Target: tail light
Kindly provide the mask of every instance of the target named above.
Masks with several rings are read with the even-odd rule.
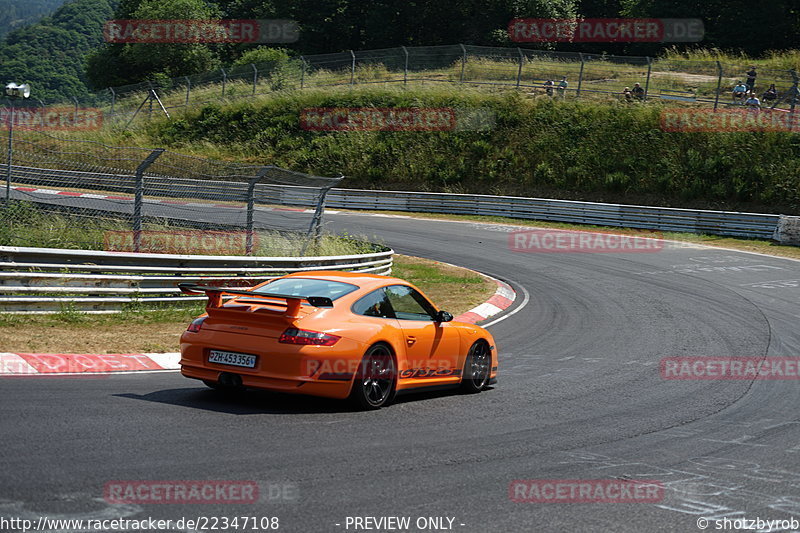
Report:
[[[281,335],[279,339],[280,343],[303,345],[310,345],[331,346],[335,344],[341,337],[320,332],[295,328],[287,328]]]
[[[208,317],[202,317],[195,319],[191,322],[186,331],[191,332],[199,332],[201,329],[203,323],[206,319]]]

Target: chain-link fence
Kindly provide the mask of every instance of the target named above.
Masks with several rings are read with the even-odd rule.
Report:
[[[97,142],[65,139],[38,129],[17,126],[9,132],[9,145],[0,161],[3,185],[0,215],[0,244],[11,245],[219,255],[303,255],[309,245],[319,244],[326,193],[342,179],[314,176],[275,167],[232,163],[185,155],[166,150],[107,146]]]
[[[112,88],[61,104],[74,107],[76,114],[82,104],[100,108],[106,120],[125,125],[136,119],[169,113],[175,109],[221,100],[247,98],[280,90],[371,84],[401,84],[405,86],[444,83],[505,88],[565,98],[624,98],[625,87],[633,90],[637,82],[643,91],[641,99],[718,107],[741,103],[733,99],[733,88],[739,82],[746,82],[751,65],[706,61],[671,60],[639,56],[624,56],[463,45],[419,46],[301,56],[293,59],[238,66],[196,75]],[[792,111],[800,101],[797,73],[793,70],[758,69],[752,88],[766,107]],[[35,100],[24,105],[43,108],[46,104]],[[774,92],[768,91],[774,84]]]

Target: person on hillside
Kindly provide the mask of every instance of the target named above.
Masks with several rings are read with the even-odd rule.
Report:
[[[754,92],[750,92],[747,98],[744,103],[747,107],[756,109],[760,108],[761,104],[760,100],[757,97]]]
[[[623,99],[627,102],[632,102],[633,100],[633,95],[629,87],[625,87],[622,93],[622,95]]]
[[[747,87],[744,83],[740,81],[734,86],[732,94],[734,103],[741,103],[743,102],[748,91]]]
[[[641,87],[640,83],[636,82],[632,90],[633,97],[638,100],[644,100],[645,92],[643,88]]]
[[[567,78],[566,76],[562,76],[562,78],[558,85],[558,93],[561,98],[565,98],[566,91],[568,87],[568,83]]]
[[[776,90],[775,84],[771,84],[768,90],[763,93],[762,99],[765,103],[775,101],[778,97],[777,88]]]
[[[754,91],[757,75],[756,68],[755,66],[751,66],[749,71],[746,73],[747,79],[746,85],[747,85],[749,91]]]
[[[548,96],[552,97],[553,95],[554,84],[553,80],[549,79],[545,82],[544,86],[547,96]]]

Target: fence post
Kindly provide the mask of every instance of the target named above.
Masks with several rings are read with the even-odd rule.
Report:
[[[356,58],[355,54],[353,50],[349,50],[352,58],[351,72],[351,76],[350,85],[354,85],[354,81],[356,65]]]
[[[798,83],[800,80],[797,73],[794,69],[790,69],[790,73],[793,79],[792,96],[790,103],[790,113],[793,115],[795,111],[795,107],[798,100],[798,96],[800,96],[800,90],[798,90]],[[789,130],[791,130],[796,120],[791,120],[790,123],[792,125]]]
[[[74,103],[74,110],[73,123],[77,125],[78,117],[78,113],[79,103],[77,98],[73,96],[72,99]]]
[[[153,104],[153,100],[152,96],[154,91],[153,90],[152,82],[148,81],[148,86],[149,88],[147,100],[148,102],[148,121],[152,118]]]
[[[227,74],[223,67],[222,69],[221,67],[222,77],[223,75],[222,84],[222,95],[221,95],[224,99],[226,86],[227,78]]]
[[[116,94],[113,88],[111,87],[108,88],[111,93],[111,99],[112,97],[111,104],[111,109],[110,114],[113,116],[115,114],[115,110]]]
[[[191,81],[189,77],[185,75],[184,79],[185,78],[187,85],[186,93],[185,98],[185,106],[189,106],[190,95],[191,85]]]
[[[254,72],[253,83],[253,89],[252,94],[255,95],[256,93],[256,89],[258,78],[258,72],[257,68],[255,64],[251,64],[252,67]]]
[[[524,57],[523,53],[519,47],[517,47],[517,49],[519,57],[519,61],[517,77],[516,82],[516,88],[519,89],[521,81],[521,76],[523,67]]]
[[[719,98],[721,89],[722,73],[723,73],[721,64],[719,60],[717,60],[716,63],[718,71],[718,82],[717,87],[714,104],[714,111],[716,111],[718,107]]]
[[[248,183],[246,217],[246,255],[252,255],[253,245],[254,223],[255,186],[267,173],[273,166],[269,165],[260,169],[255,177],[250,179]]]
[[[404,53],[404,77],[403,82],[405,87],[407,84],[408,72],[408,68],[409,56],[407,48],[405,46],[401,46],[402,49]]]
[[[579,73],[578,84],[576,92],[576,98],[580,97],[582,85],[584,69],[585,65],[585,61],[583,53],[579,52],[579,58],[581,63]]]
[[[13,100],[9,100],[10,112],[8,138],[7,165],[6,182],[5,201],[8,206],[10,199],[10,189],[12,165],[13,147],[13,134],[14,112],[14,104]]]
[[[646,81],[644,93],[644,99],[646,100],[648,97],[649,85],[651,77],[652,66],[652,62],[651,58],[648,56],[646,57],[648,65]]]
[[[306,64],[305,60],[303,56],[300,56],[301,68],[301,72],[300,89],[304,89],[304,84],[305,72]]]
[[[143,175],[145,170],[166,150],[163,149],[154,149],[138,166],[135,173],[135,190],[133,216],[133,223],[134,251],[139,253],[141,242],[142,218],[143,193],[144,185],[144,179]]]
[[[461,47],[462,51],[462,61],[460,77],[460,82],[463,83],[464,79],[465,70],[465,66],[467,58],[467,54],[465,46],[462,44],[458,45]]]
[[[324,206],[326,197],[331,188],[333,188],[333,184],[326,187],[322,188],[319,194],[314,214],[308,230],[306,242],[303,246],[301,251],[301,255],[305,255],[306,250],[312,237],[316,246],[318,246],[321,235],[321,225],[324,212]],[[344,176],[340,176],[339,181],[344,178]]]
[[[38,103],[39,103],[40,113],[40,125],[44,128],[45,124],[44,120],[45,110],[45,105],[41,99],[37,99]]]

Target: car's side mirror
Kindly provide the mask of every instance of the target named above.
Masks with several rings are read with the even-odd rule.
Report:
[[[435,321],[438,322],[448,322],[453,320],[453,315],[446,311],[442,310],[439,310],[435,317]]]

